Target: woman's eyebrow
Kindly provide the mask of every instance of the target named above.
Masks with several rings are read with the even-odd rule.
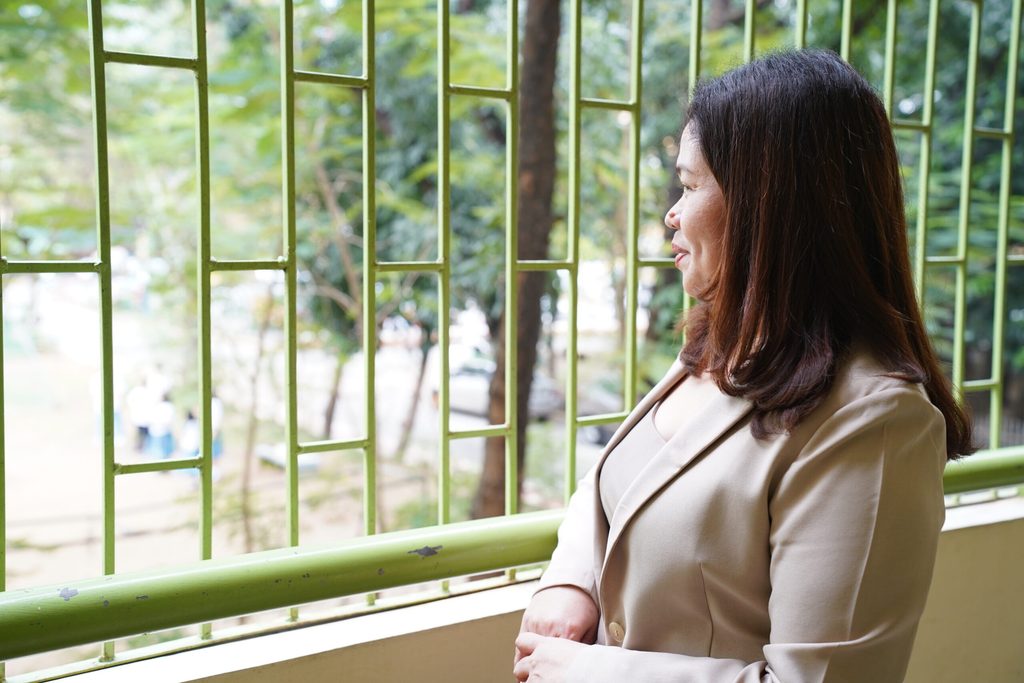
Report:
[[[675,167],[677,174],[681,174],[684,173],[692,175],[692,169],[686,165],[681,162],[677,161]]]

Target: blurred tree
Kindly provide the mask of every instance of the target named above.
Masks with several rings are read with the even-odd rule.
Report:
[[[561,22],[559,0],[529,0],[527,6],[520,75],[518,201],[518,258],[528,260],[546,259],[553,221],[552,202],[556,170],[556,138],[554,88]],[[500,424],[505,421],[505,357],[507,353],[518,353],[516,406],[517,422],[517,462],[520,475],[516,491],[521,490],[529,412],[528,403],[532,385],[541,325],[541,298],[544,293],[546,274],[541,272],[526,272],[518,274],[516,346],[514,350],[505,348],[504,317],[494,341],[496,348],[496,369],[490,382],[488,415],[490,424]],[[487,439],[483,470],[472,508],[472,517],[498,516],[504,513],[505,440],[491,437]]]

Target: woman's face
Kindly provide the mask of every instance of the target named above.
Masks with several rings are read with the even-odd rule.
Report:
[[[682,272],[683,289],[696,299],[705,299],[714,280],[721,260],[721,246],[724,234],[726,208],[721,189],[704,159],[690,125],[687,125],[681,136],[676,167],[683,192],[678,202],[670,208],[665,218],[665,225],[675,231],[671,245],[675,258],[675,267]]]

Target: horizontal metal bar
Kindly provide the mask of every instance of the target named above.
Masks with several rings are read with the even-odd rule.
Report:
[[[503,425],[494,425],[478,429],[468,430],[450,431],[448,435],[450,439],[462,439],[488,437],[500,437],[507,436],[509,429],[508,424]]]
[[[926,133],[931,132],[931,125],[925,122],[906,119],[897,119],[892,120],[892,127],[899,130],[908,130]]]
[[[929,265],[955,265],[960,266],[965,264],[965,259],[958,256],[930,256],[925,259],[925,263]]]
[[[140,463],[132,463],[128,464],[114,463],[114,473],[118,475],[158,472],[163,472],[175,470],[194,468],[201,466],[202,462],[202,458],[190,458],[186,459],[171,459]]]
[[[674,259],[670,258],[638,258],[637,262],[640,267],[669,267],[674,266]]]
[[[379,262],[375,264],[375,268],[378,273],[399,272],[441,272],[444,266],[443,263],[436,261],[413,261],[409,262]]]
[[[329,440],[313,442],[299,443],[298,448],[298,454],[309,453],[332,452],[340,451],[364,449],[368,447],[370,440],[365,439],[345,440]]]
[[[5,258],[0,258],[0,274],[10,274],[73,273],[96,273],[101,271],[102,263],[94,261],[52,261],[38,260],[10,261]]]
[[[187,58],[168,56],[112,51],[104,51],[104,60],[108,63],[117,63],[146,66],[181,69],[195,71],[198,67],[198,61],[194,58]]]
[[[575,268],[575,264],[570,261],[532,260],[519,260],[517,263],[517,268],[522,271],[544,271],[567,270],[571,270]]]
[[[1009,254],[1006,261],[1010,264],[1019,264],[1024,263],[1024,254]]]
[[[617,100],[612,100],[592,98],[581,98],[580,102],[581,106],[585,108],[632,112],[639,110],[636,102]]]
[[[578,417],[576,421],[577,426],[581,427],[586,426],[602,425],[622,421],[627,417],[629,411],[622,411],[624,412],[609,413],[596,415],[592,415],[584,417]]]
[[[276,259],[268,260],[254,260],[214,259],[210,259],[210,271],[253,271],[276,270],[285,270],[287,267],[287,261],[283,256]]]
[[[468,96],[491,99],[497,99],[505,101],[510,101],[512,97],[511,91],[504,89],[482,87],[450,84],[448,88],[448,92],[453,95]]]
[[[985,379],[969,380],[963,381],[963,390],[971,392],[991,390],[997,388],[1000,384],[999,382],[991,378]]]
[[[980,452],[961,461],[949,463],[946,468],[943,480],[945,493],[949,494],[1014,485],[1024,483],[1024,445],[991,451]]]
[[[52,650],[224,618],[428,581],[503,569],[548,560],[555,544],[562,511],[547,511],[385,534],[316,547],[291,547],[149,571],[124,573],[49,586],[0,593],[0,659],[9,659]]]
[[[318,83],[358,89],[364,89],[368,87],[369,80],[365,77],[296,70],[294,73],[294,80],[298,82]]]
[[[1008,139],[1012,137],[1012,132],[1000,128],[996,128],[976,126],[974,130],[975,135],[981,137],[997,139]]]

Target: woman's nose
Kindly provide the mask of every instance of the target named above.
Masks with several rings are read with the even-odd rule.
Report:
[[[677,230],[679,229],[678,214],[676,207],[674,206],[669,209],[665,216],[664,221],[665,226],[670,229]]]

